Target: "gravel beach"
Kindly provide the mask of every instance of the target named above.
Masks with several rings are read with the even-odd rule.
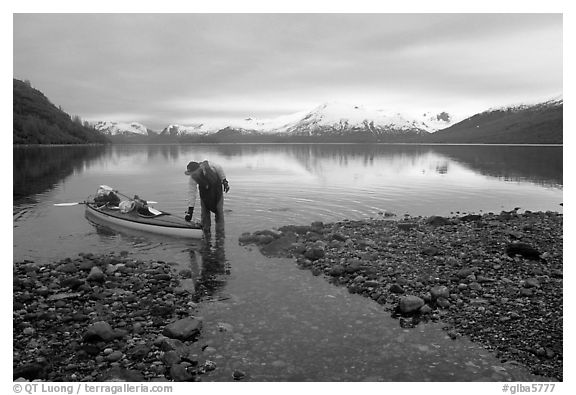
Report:
[[[431,320],[445,323],[447,334],[454,339],[465,336],[491,350],[504,362],[515,361],[527,367],[532,373],[562,381],[563,310],[563,215],[555,212],[513,212],[463,215],[451,217],[405,217],[398,221],[384,213],[377,219],[326,224],[317,221],[309,226],[289,226],[243,234],[238,241],[243,245],[256,244],[265,256],[292,256],[301,268],[311,270],[313,274],[325,276],[332,283],[347,287],[349,292],[363,295],[381,304],[406,328],[422,325]]]
[[[112,255],[83,254],[75,259],[68,258],[50,265],[41,266],[29,261],[13,263],[13,380],[77,381],[198,381],[201,375],[216,368],[216,364],[204,356],[201,347],[196,341],[202,327],[202,319],[195,316],[195,291],[179,285],[192,276],[188,270],[177,270],[176,265],[160,261],[142,261],[130,259],[127,252]]]

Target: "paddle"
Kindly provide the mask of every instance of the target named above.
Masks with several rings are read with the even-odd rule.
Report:
[[[74,202],[62,203],[54,204],[54,206],[62,207],[66,207],[78,205],[83,204],[92,203],[94,202],[89,202],[83,201],[85,202]],[[108,191],[116,193],[129,199],[133,199],[132,198],[116,190],[109,186],[105,185],[100,185],[100,188],[105,190]],[[156,204],[159,202],[153,201],[146,200],[147,204]]]
[[[62,203],[54,204],[54,206],[62,207],[73,206],[82,204],[86,204],[89,202],[70,202],[68,203]]]

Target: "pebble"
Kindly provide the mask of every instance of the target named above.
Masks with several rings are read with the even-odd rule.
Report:
[[[115,362],[120,360],[123,356],[123,353],[120,351],[113,351],[113,352],[108,355],[107,355],[106,359],[111,362]]]

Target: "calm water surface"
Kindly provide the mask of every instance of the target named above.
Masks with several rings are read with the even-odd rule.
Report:
[[[348,219],[377,218],[384,212],[415,215],[448,215],[452,213],[501,211],[514,209],[562,211],[562,147],[338,145],[238,145],[70,147],[14,148],[13,259],[42,263],[86,252],[129,251],[134,258],[167,260],[194,271],[196,288],[203,287],[209,295],[198,306],[206,324],[199,344],[210,345],[210,355],[202,356],[216,361],[218,368],[203,380],[229,381],[234,368],[246,371],[252,381],[363,381],[490,381],[534,379],[521,368],[500,363],[491,354],[464,339],[453,341],[447,338],[439,325],[421,325],[414,329],[403,329],[377,304],[302,271],[291,260],[263,258],[257,251],[237,245],[240,233],[290,224],[307,224],[319,220],[327,222]],[[86,220],[82,206],[54,207],[53,203],[82,201],[102,183],[159,202],[156,207],[183,215],[187,202],[187,177],[183,174],[188,161],[207,159],[223,165],[232,189],[225,197],[226,238],[224,244],[192,242],[131,233],[98,226]],[[222,324],[231,331],[221,331]]]

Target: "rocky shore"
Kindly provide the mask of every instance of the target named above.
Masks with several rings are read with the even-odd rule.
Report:
[[[195,316],[194,290],[181,287],[181,279],[192,277],[190,271],[177,269],[174,264],[158,261],[144,262],[128,258],[128,252],[112,255],[82,254],[74,259],[68,258],[50,265],[41,266],[29,261],[13,263],[13,380],[79,381],[198,381],[203,373],[216,369],[216,363],[206,358],[197,339],[202,327],[202,319]]]
[[[243,234],[239,239],[240,245],[256,244],[266,256],[293,256],[300,267],[311,270],[313,274],[325,276],[332,283],[347,287],[349,291],[373,299],[398,318],[400,325],[407,328],[425,324],[429,320],[443,322],[448,335],[454,339],[464,335],[494,351],[503,362],[514,361],[524,365],[534,374],[562,380],[563,354],[563,215],[553,212],[513,212],[462,215],[451,217],[405,217],[398,221],[383,215],[379,220],[347,221],[329,224],[316,222],[308,226],[286,226],[276,230],[266,230]]]

